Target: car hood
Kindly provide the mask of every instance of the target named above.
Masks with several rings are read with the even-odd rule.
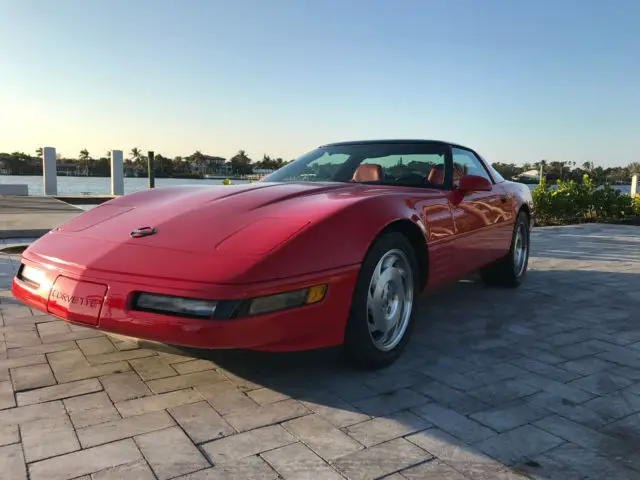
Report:
[[[248,252],[265,253],[265,244],[283,240],[307,226],[319,213],[314,209],[320,196],[325,198],[338,190],[358,188],[347,184],[265,183],[237,186],[173,187],[155,189],[128,195],[89,210],[55,229],[55,233],[72,235],[77,238],[82,237],[98,238],[106,242],[129,243],[199,253],[210,253],[228,249],[226,245],[231,238],[237,243],[240,238],[251,241],[247,243]],[[155,229],[152,235],[134,238],[132,232],[146,227]]]
[[[186,275],[194,281],[233,282],[270,252],[343,205],[373,191],[365,186],[345,184],[265,183],[237,186],[193,186],[161,188],[130,194],[110,201],[79,215],[33,243],[24,254],[25,258],[77,269],[176,279]],[[135,238],[131,232],[146,227],[154,228],[154,234]]]

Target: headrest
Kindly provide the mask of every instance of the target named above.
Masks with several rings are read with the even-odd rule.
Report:
[[[357,182],[374,182],[382,180],[383,174],[382,167],[377,164],[361,164],[356,170],[352,178],[352,181]]]

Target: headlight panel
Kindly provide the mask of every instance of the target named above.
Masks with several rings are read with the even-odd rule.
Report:
[[[135,310],[190,318],[207,319],[212,319],[217,305],[216,301],[196,299],[147,293],[138,293],[134,299],[133,306]]]
[[[133,298],[132,309],[134,310],[166,315],[207,320],[225,320],[262,315],[318,303],[324,299],[327,289],[327,285],[318,285],[312,287],[245,300],[229,301],[219,301],[195,299],[142,292],[137,292]]]
[[[40,287],[45,279],[45,272],[41,270],[23,264],[18,272],[17,277],[21,280],[36,287]]]

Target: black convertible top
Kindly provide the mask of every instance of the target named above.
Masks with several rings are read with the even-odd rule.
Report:
[[[320,148],[333,146],[348,145],[385,144],[399,144],[426,143],[446,145],[467,150],[474,150],[470,148],[451,142],[439,140],[419,139],[372,139],[366,140],[347,141],[330,143],[320,146]]]

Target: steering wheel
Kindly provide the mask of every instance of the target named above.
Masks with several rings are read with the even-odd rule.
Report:
[[[424,176],[416,173],[412,173],[396,177],[395,182],[399,184],[422,185],[426,183],[426,180]]]

